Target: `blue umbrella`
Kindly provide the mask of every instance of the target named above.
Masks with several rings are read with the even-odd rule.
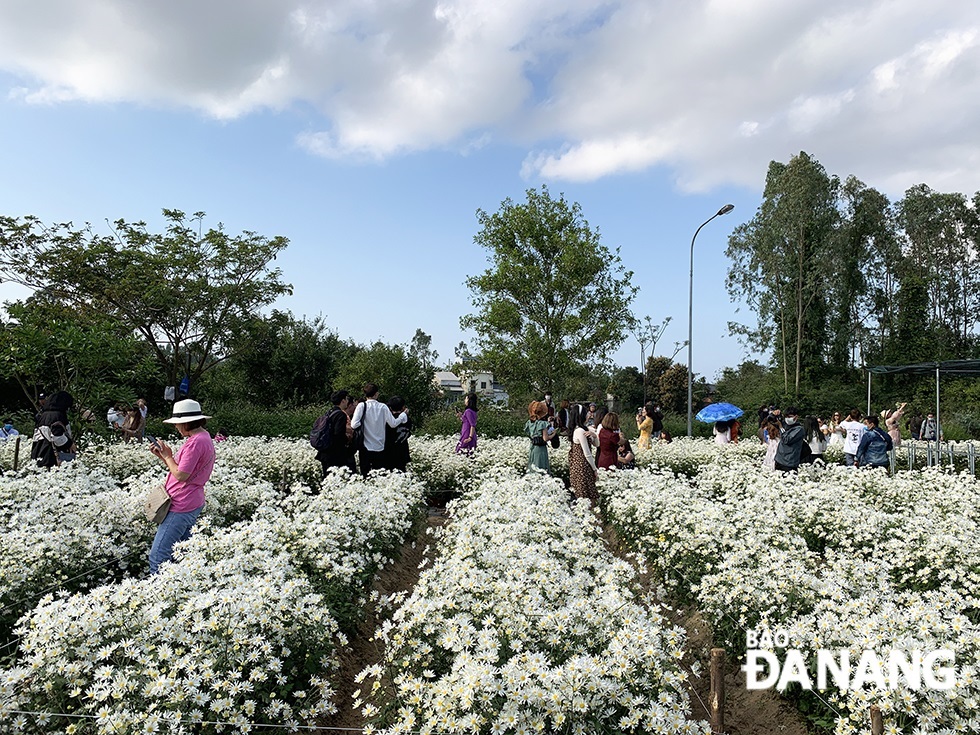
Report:
[[[744,414],[743,410],[729,403],[722,402],[710,404],[701,410],[695,417],[698,421],[706,423],[714,423],[720,421],[726,421],[738,418]]]

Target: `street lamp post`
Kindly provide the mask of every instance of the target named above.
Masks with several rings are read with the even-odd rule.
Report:
[[[726,204],[715,214],[699,226],[692,237],[690,253],[689,300],[689,324],[688,347],[688,389],[687,436],[692,438],[693,400],[692,344],[693,330],[693,256],[696,237],[703,227],[715,218],[731,212],[735,206],[731,204]]]

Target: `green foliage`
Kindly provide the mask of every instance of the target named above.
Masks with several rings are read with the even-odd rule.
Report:
[[[55,300],[111,316],[145,342],[171,385],[175,385],[188,366],[192,385],[229,355],[228,339],[262,307],[291,291],[278,269],[270,270],[267,266],[289,242],[283,237],[268,238],[249,231],[232,238],[219,227],[200,233],[204,213],[196,213],[189,221],[182,211],[164,210],[167,226],[164,233],[150,233],[144,222],[130,223],[117,219],[112,236],[96,235],[88,225],[78,230],[70,223],[45,226],[35,217],[0,217],[0,273],[8,279],[45,292]]]
[[[487,407],[478,410],[478,435],[486,437],[513,436],[523,436],[523,428],[528,418],[527,412],[506,410]],[[433,435],[458,435],[461,427],[460,411],[453,409],[448,409],[431,414],[425,421],[421,428],[422,432]]]
[[[492,266],[482,274],[466,279],[476,313],[462,317],[461,328],[475,330],[484,365],[516,395],[553,389],[568,389],[588,371],[584,362],[603,363],[607,355],[622,343],[634,319],[628,310],[637,289],[631,284],[632,272],[624,270],[617,250],[611,251],[600,243],[599,234],[583,219],[579,204],[570,204],[562,197],[553,200],[547,188],[527,191],[527,203],[517,204],[506,198],[496,214],[476,211],[481,230],[473,239],[488,251]]]
[[[7,303],[8,319],[0,330],[0,375],[15,378],[27,399],[37,408],[39,392],[69,391],[75,399],[75,413],[88,409],[99,415],[107,405],[121,400],[131,402],[135,397],[133,386],[152,372],[152,359],[146,347],[134,337],[127,326],[114,317],[90,308],[71,308],[53,299],[46,293],[40,293],[23,302]]]
[[[291,313],[274,310],[271,315],[250,319],[229,342],[232,356],[208,374],[198,392],[209,401],[224,402],[240,400],[262,406],[299,406],[328,403],[339,368],[359,349],[350,342],[343,342],[335,333],[329,332],[321,316],[309,321],[295,319]]]
[[[380,390],[379,399],[385,401],[396,395],[404,399],[415,424],[421,425],[434,408],[436,398],[432,367],[423,365],[419,358],[410,354],[401,346],[391,346],[378,342],[357,352],[341,367],[334,382],[335,387],[348,390],[352,395],[360,396],[364,385],[369,382],[377,384]]]

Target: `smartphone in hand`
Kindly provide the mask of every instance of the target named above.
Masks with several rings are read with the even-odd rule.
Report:
[[[156,437],[151,435],[147,434],[145,435],[149,442],[150,446],[155,449],[159,450],[160,446],[159,442]]]

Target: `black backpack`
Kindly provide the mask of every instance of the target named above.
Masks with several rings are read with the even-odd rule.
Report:
[[[327,413],[319,417],[315,422],[310,432],[310,445],[315,449],[319,451],[324,451],[330,447],[332,438],[332,420],[334,416],[339,409],[335,408]]]

